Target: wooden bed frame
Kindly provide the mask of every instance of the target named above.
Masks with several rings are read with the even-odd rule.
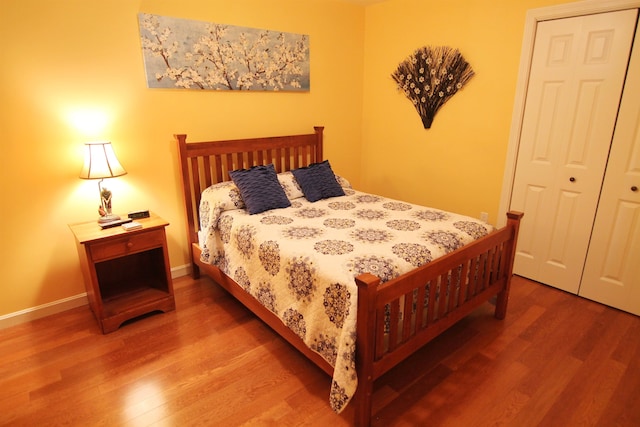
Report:
[[[365,426],[371,424],[373,382],[417,350],[474,310],[480,305],[497,295],[495,317],[503,320],[507,307],[515,248],[522,213],[509,211],[507,225],[503,228],[382,285],[379,278],[367,273],[355,278],[358,289],[356,360],[358,387],[351,404],[355,406],[355,424]],[[278,173],[323,161],[323,127],[314,127],[315,132],[311,134],[188,143],[186,134],[174,135],[178,142],[192,264],[192,276],[198,278],[201,271],[208,275],[313,362],[330,375],[334,372],[332,366],[305,345],[301,338],[285,326],[282,321],[216,267],[200,261],[201,250],[198,245],[198,209],[201,192],[212,184],[228,180],[228,172],[235,169],[273,163]],[[385,311],[395,328],[385,337]],[[400,312],[411,313],[413,308],[416,315],[400,317]],[[414,303],[425,300],[426,296],[429,305]],[[441,287],[447,290],[437,292]]]

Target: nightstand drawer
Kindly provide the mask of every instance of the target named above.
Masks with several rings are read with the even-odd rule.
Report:
[[[90,245],[91,257],[94,262],[127,255],[157,247],[163,247],[165,238],[163,230],[155,230],[146,232],[140,232],[104,242],[96,243]]]

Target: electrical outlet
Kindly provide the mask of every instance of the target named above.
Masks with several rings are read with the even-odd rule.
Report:
[[[480,215],[480,220],[484,222],[488,222],[488,213],[486,212],[481,212]]]

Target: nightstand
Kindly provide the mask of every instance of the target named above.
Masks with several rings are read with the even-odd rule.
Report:
[[[117,330],[123,322],[153,311],[167,312],[175,309],[175,304],[166,239],[165,227],[169,225],[167,221],[152,213],[149,218],[134,220],[142,224],[142,228],[127,232],[120,226],[102,230],[96,221],[73,224],[68,225],[75,237],[90,306],[104,334]]]

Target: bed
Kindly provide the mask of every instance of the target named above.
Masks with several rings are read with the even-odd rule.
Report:
[[[508,212],[507,225],[499,230],[473,218],[358,191],[323,158],[323,126],[308,134],[218,141],[188,142],[185,134],[174,135],[178,143],[193,278],[207,274],[333,379],[328,401],[334,411],[341,412],[347,404],[355,405],[355,425],[369,426],[372,414],[372,397],[374,381],[479,306],[495,297],[495,318],[505,318],[517,235],[522,213]],[[271,184],[268,190],[252,187],[256,178],[264,180]],[[278,192],[275,196],[263,197],[270,190]],[[259,199],[270,206],[260,206]],[[323,185],[316,184],[321,175]]]

